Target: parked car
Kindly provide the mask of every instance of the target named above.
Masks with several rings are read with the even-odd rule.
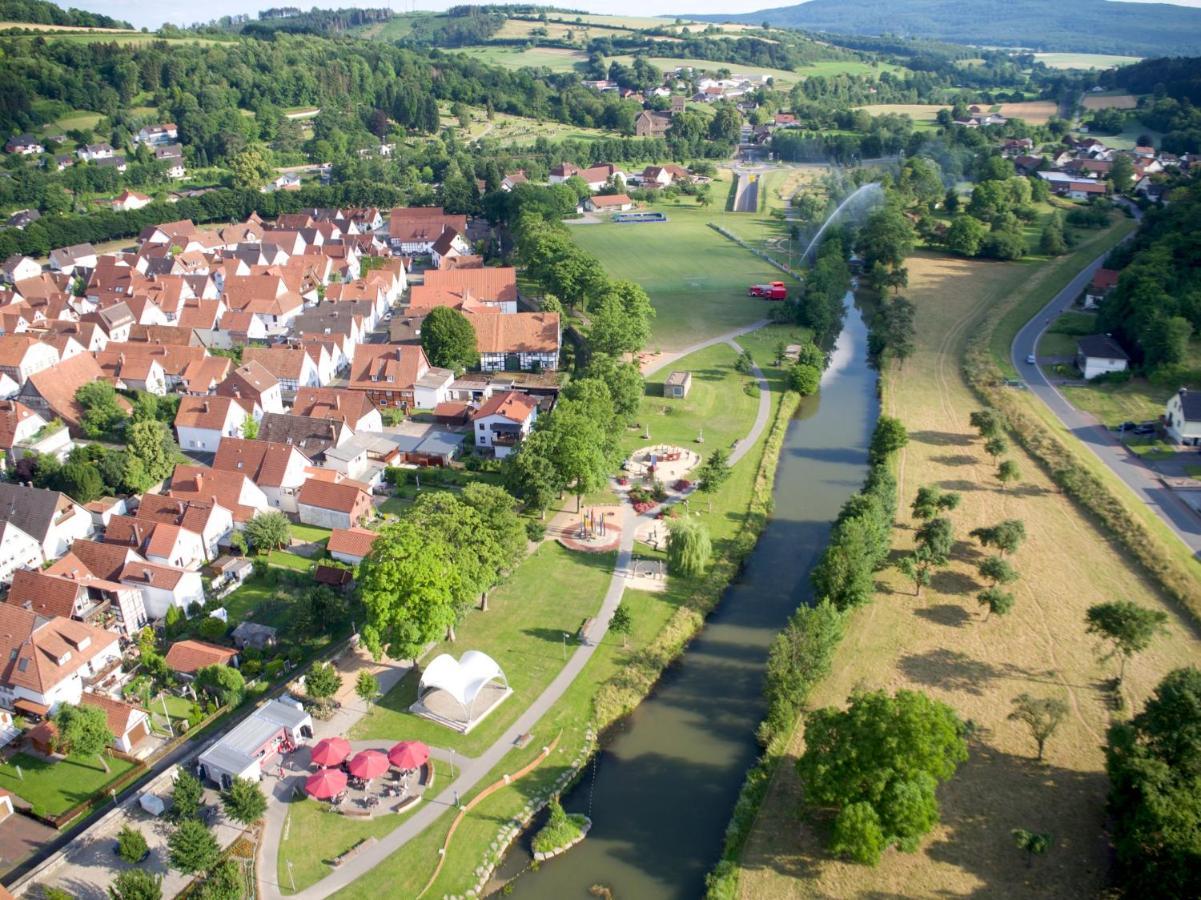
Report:
[[[1136,422],[1131,421],[1126,421],[1115,427],[1115,430],[1123,433],[1128,430],[1132,430],[1138,427]]]
[[[1028,354],[1026,358],[1026,363],[1032,365],[1036,364],[1036,358],[1035,354]]]
[[[1153,423],[1144,423],[1137,426],[1132,430],[1135,435],[1151,435],[1157,433],[1157,424]]]

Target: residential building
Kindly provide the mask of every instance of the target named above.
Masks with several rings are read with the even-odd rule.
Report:
[[[406,409],[414,406],[415,383],[430,370],[430,366],[421,346],[405,345],[401,346],[366,344],[356,346],[350,369],[348,389],[366,392],[370,401],[380,408],[386,407]]]
[[[624,193],[608,195],[595,195],[586,199],[583,204],[585,210],[591,212],[609,212],[628,211],[634,207],[634,201]]]
[[[138,519],[180,526],[201,536],[207,559],[215,559],[219,554],[219,544],[233,531],[233,517],[231,511],[214,500],[190,499],[186,500],[161,494],[145,493],[134,515]]]
[[[29,334],[0,335],[0,373],[6,374],[19,385],[23,385],[30,376],[53,366],[60,362],[60,356],[53,346]]]
[[[104,535],[104,542],[130,547],[139,551],[148,561],[172,567],[187,569],[199,569],[206,560],[206,548],[201,534],[172,523],[161,522],[124,515],[111,517]]]
[[[472,416],[476,447],[491,448],[497,458],[503,458],[510,454],[530,432],[537,418],[538,401],[528,395],[512,391],[492,395]]]
[[[55,617],[48,620],[29,609],[6,603],[0,606],[0,705],[21,714],[44,718],[52,714],[61,703],[79,704],[86,686],[102,677],[120,663],[119,637],[115,633],[67,618]]]
[[[476,314],[468,317],[476,333],[481,369],[486,372],[521,370],[552,371],[557,369],[561,343],[560,317],[558,313],[548,312],[518,313],[510,315]]]
[[[411,255],[415,254],[428,255],[444,231],[449,227],[460,234],[467,234],[467,216],[444,213],[443,207],[412,207],[391,209],[388,230],[389,238],[393,251]]]
[[[333,558],[353,565],[357,565],[362,562],[370,552],[378,533],[362,528],[351,528],[347,529],[337,528],[332,531],[327,543],[327,550]]]
[[[251,415],[239,400],[225,396],[186,396],[181,398],[174,422],[180,448],[186,451],[217,452],[223,438],[232,437],[241,438],[246,421]]]
[[[89,536],[95,531],[91,515],[63,493],[15,484],[0,482],[0,582],[9,583],[15,571],[24,568],[37,568],[62,556],[76,539]]]
[[[307,477],[306,470],[311,461],[293,445],[265,440],[250,440],[227,437],[223,439],[212,464],[214,469],[238,472],[248,476],[265,495],[273,508],[289,513],[297,513],[296,496]]]
[[[245,474],[182,464],[176,466],[167,495],[181,500],[214,502],[229,510],[236,526],[245,523],[259,513],[271,511],[271,505],[264,493]]]
[[[1086,335],[1077,340],[1076,364],[1085,380],[1090,380],[1104,374],[1126,371],[1129,363],[1129,356],[1117,342],[1110,335]]]
[[[97,252],[90,242],[52,250],[49,255],[49,267],[51,271],[66,274],[71,274],[78,268],[94,268],[97,263]]]
[[[108,729],[114,736],[112,747],[127,754],[132,754],[136,746],[150,734],[150,716],[145,709],[97,693],[85,692],[82,696],[82,705],[101,709],[105,713]]]
[[[75,395],[79,388],[91,382],[106,380],[105,374],[91,354],[81,353],[64,360],[55,365],[31,375],[21,389],[17,398],[26,406],[48,419],[58,418],[68,426],[72,435],[82,436],[81,422],[84,411],[75,399]],[[133,409],[126,399],[119,396],[116,403],[128,412]]]
[[[189,639],[175,642],[171,644],[165,657],[166,665],[179,676],[189,680],[194,679],[199,670],[214,665],[237,666],[238,656],[236,650],[207,642]]]
[[[1167,402],[1164,417],[1165,431],[1177,443],[1192,446],[1201,446],[1201,392],[1188,390],[1182,387]]]
[[[249,361],[244,363],[230,373],[229,377],[217,387],[217,394],[234,398],[258,408],[257,418],[264,413],[284,413],[281,385],[260,363]]]
[[[347,529],[359,526],[362,522],[370,518],[373,512],[370,495],[362,483],[351,481],[336,483],[311,478],[305,482],[298,495],[298,510],[301,523],[322,527]]]
[[[163,123],[142,127],[134,137],[135,143],[141,143],[153,146],[175,143],[178,139],[178,129],[175,123]]]
[[[257,362],[275,378],[282,390],[291,393],[300,388],[320,386],[322,382],[317,364],[303,348],[295,347],[246,347],[243,351],[243,362]]]
[[[38,277],[42,271],[41,266],[34,260],[29,257],[18,254],[14,254],[4,261],[0,268],[0,281],[11,284],[28,279]]]
[[[330,419],[342,422],[354,432],[380,432],[383,426],[379,411],[364,392],[338,388],[318,387],[309,387],[298,390],[291,411],[293,415],[321,419]]]

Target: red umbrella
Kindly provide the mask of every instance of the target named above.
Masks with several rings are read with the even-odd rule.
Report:
[[[348,768],[350,774],[365,781],[373,779],[385,773],[389,767],[388,757],[382,751],[374,750],[365,750],[360,752],[349,761]]]
[[[322,739],[313,748],[311,755],[312,762],[320,766],[326,767],[339,765],[349,756],[351,749],[349,742],[341,737]]]
[[[402,770],[409,770],[416,769],[425,764],[429,758],[429,747],[420,741],[403,741],[396,744],[388,753],[388,761],[393,765]]]
[[[346,775],[338,769],[324,769],[306,778],[305,791],[312,797],[318,799],[330,799],[340,794],[346,789],[347,781]]]

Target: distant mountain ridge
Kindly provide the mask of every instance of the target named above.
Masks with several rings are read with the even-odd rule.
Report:
[[[1157,3],[1131,3],[1106,0],[881,0],[853,3],[846,0],[811,0],[802,4],[742,14],[691,16],[701,21],[759,23],[837,34],[864,35],[890,34],[939,40],[955,43],[1029,48],[1037,50],[1151,56],[1201,55],[1201,9]]]

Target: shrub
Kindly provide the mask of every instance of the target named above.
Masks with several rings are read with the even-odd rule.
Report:
[[[543,539],[546,531],[545,524],[537,520],[530,519],[525,522],[525,529],[528,540],[536,542]]]

